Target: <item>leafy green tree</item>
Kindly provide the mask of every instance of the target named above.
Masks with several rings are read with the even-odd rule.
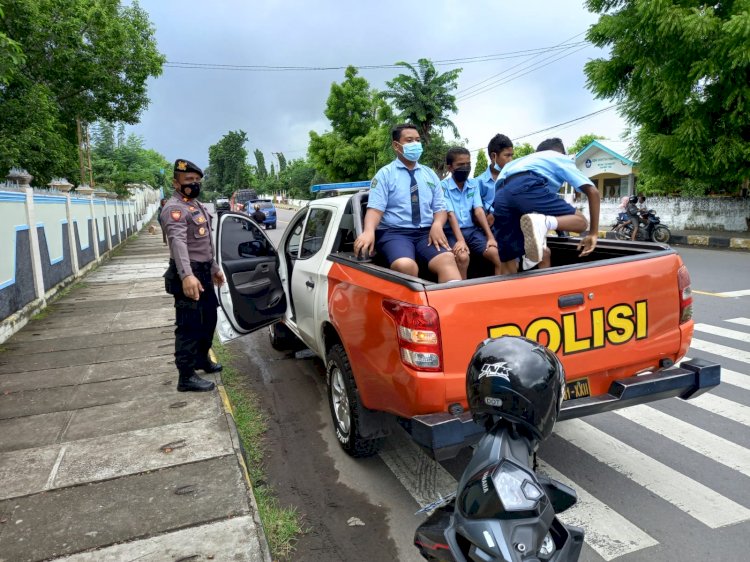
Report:
[[[459,136],[456,126],[446,115],[457,112],[456,98],[452,92],[457,89],[457,79],[462,69],[454,69],[440,74],[429,59],[419,59],[417,67],[405,62],[395,63],[409,70],[409,74],[401,74],[386,83],[389,89],[382,94],[384,98],[391,100],[393,104],[401,113],[402,118],[417,125],[424,145],[428,145],[435,130],[449,127],[455,137]]]
[[[572,145],[570,145],[567,149],[568,154],[575,155],[592,142],[596,140],[604,139],[605,137],[601,136],[591,133],[580,136]]]
[[[52,176],[66,175],[72,180],[76,179],[77,156],[76,118],[91,124],[98,120],[135,124],[148,102],[147,79],[160,74],[165,58],[158,52],[153,29],[146,12],[136,3],[123,7],[118,0],[23,0],[4,5],[5,15],[0,21],[0,51],[11,49],[10,66],[7,56],[0,59],[0,76],[4,83],[0,100],[0,136],[3,140],[0,152],[0,172],[14,165],[25,167],[35,176],[37,183],[46,183]]]
[[[279,152],[280,153],[277,153],[279,164],[279,171],[282,172],[284,171],[287,165],[287,162],[285,157],[283,153]]]
[[[528,142],[518,145],[514,145],[514,158],[517,159],[532,153],[535,152],[535,148],[529,143]]]
[[[121,195],[127,194],[126,185],[132,183],[143,183],[156,187],[164,187],[167,192],[170,188],[172,175],[165,172],[171,170],[171,166],[164,156],[154,150],[145,148],[141,137],[132,134],[128,136],[122,144],[115,146],[113,137],[114,127],[109,124],[100,124],[94,135],[92,150],[92,167],[96,184]]]
[[[209,148],[209,167],[211,171],[210,178],[207,187],[212,190],[227,195],[231,194],[235,190],[248,187],[250,180],[246,161],[248,153],[244,145],[248,141],[247,134],[241,130],[229,132],[223,136],[221,140]]]
[[[10,80],[11,72],[25,61],[25,59],[20,44],[13,40],[4,32],[0,31],[0,86],[6,85]],[[2,3],[0,3],[0,21],[4,18]]]
[[[274,163],[271,163],[271,166],[270,170],[269,175],[271,178],[275,178],[277,177],[276,175]]]
[[[268,172],[265,163],[265,159],[261,149],[257,149],[253,152],[256,160],[256,174],[259,179],[264,179],[268,176]]]
[[[485,172],[488,168],[489,164],[485,149],[480,149],[478,153],[473,177],[477,177]]]
[[[350,66],[345,73],[345,79],[341,84],[333,83],[326,107],[325,114],[331,122],[332,130],[321,134],[311,130],[308,151],[309,160],[316,170],[331,181],[353,181],[366,179],[372,177],[378,169],[394,157],[389,149],[390,141],[390,124],[394,121],[391,109],[370,86],[366,79],[357,76],[357,70]]]
[[[587,0],[585,4],[590,11],[600,13],[599,21],[590,28],[587,37],[592,44],[608,49],[610,57],[592,60],[584,66],[589,86],[597,97],[615,99],[620,105],[620,110],[637,131],[641,171],[653,179],[662,178],[664,184],[683,178],[737,188],[743,179],[750,177],[750,33],[750,6],[746,0],[707,3],[696,0]]]

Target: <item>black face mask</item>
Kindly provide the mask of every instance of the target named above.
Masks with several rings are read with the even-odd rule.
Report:
[[[461,183],[465,182],[468,178],[470,172],[470,168],[461,168],[453,170],[452,175],[453,178],[456,183]]]
[[[191,199],[193,199],[199,196],[201,188],[201,182],[194,182],[192,183],[184,184],[180,184],[180,190],[184,197]]]

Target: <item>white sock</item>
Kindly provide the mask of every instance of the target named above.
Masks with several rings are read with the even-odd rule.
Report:
[[[556,217],[552,216],[545,216],[545,223],[548,230],[557,230],[558,225],[558,221]]]

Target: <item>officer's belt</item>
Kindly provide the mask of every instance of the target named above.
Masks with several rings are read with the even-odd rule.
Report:
[[[210,272],[212,263],[211,261],[207,262],[202,262],[190,261],[190,265],[193,272]]]

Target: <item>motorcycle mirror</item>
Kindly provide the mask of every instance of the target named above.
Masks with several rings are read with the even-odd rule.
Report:
[[[537,476],[539,482],[543,487],[556,514],[562,513],[574,505],[577,501],[577,494],[575,490],[560,482],[542,475]]]

